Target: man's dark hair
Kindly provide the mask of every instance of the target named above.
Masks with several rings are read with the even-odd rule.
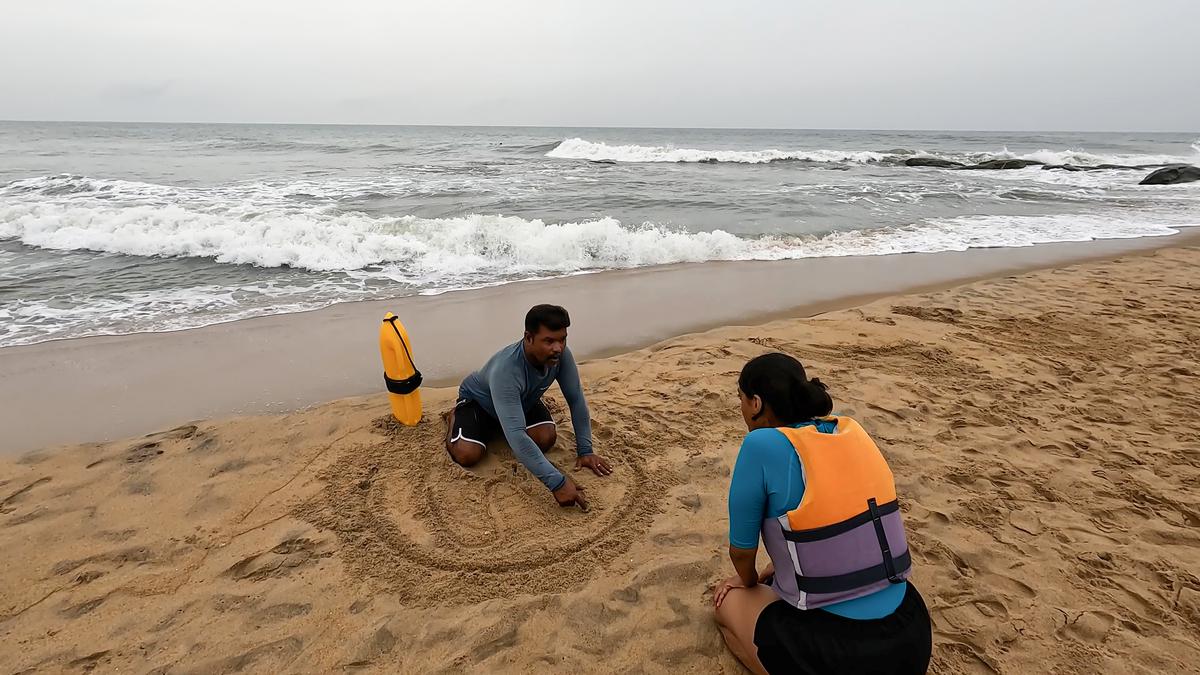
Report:
[[[525,330],[532,334],[536,334],[542,326],[551,331],[557,331],[562,330],[570,326],[570,318],[568,312],[561,306],[545,304],[540,304],[531,308],[525,317]]]

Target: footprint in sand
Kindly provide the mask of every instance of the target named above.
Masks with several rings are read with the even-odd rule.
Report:
[[[329,554],[321,551],[321,541],[300,537],[286,539],[270,549],[243,559],[228,568],[223,574],[236,580],[260,581],[264,579],[288,576],[298,568],[304,567]]]
[[[386,620],[383,625],[379,626],[357,649],[353,658],[342,666],[347,669],[365,668],[372,665],[379,659],[392,653],[397,644],[397,639],[394,633],[389,629]]]
[[[294,635],[279,640],[259,645],[239,654],[209,662],[193,670],[185,672],[198,674],[205,673],[270,672],[282,672],[284,666],[291,663],[303,649],[303,641]],[[164,669],[160,672],[175,672],[172,670]]]
[[[309,603],[281,603],[266,607],[252,615],[252,620],[257,623],[263,623],[281,621],[309,614],[313,606]]]
[[[963,312],[954,308],[929,306],[892,306],[891,311],[895,314],[904,315],[928,321],[954,324],[959,322],[963,317]]]
[[[10,513],[16,509],[15,505],[22,501],[32,490],[43,484],[51,481],[51,477],[41,477],[12,492],[2,499],[0,499],[0,514]]]
[[[1098,611],[1069,612],[1061,610],[1065,618],[1065,623],[1056,633],[1061,638],[1072,638],[1083,642],[1098,643],[1103,643],[1112,627],[1116,622],[1116,617],[1106,612]]]

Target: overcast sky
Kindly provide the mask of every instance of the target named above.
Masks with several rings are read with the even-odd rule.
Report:
[[[736,1],[514,0],[411,2],[400,0],[49,0],[38,2],[3,1],[0,28],[0,119],[421,124],[1024,130],[1200,130],[1200,0],[1048,0]]]

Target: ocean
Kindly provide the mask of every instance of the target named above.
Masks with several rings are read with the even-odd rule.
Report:
[[[1120,134],[951,132],[427,127],[0,122],[0,347],[82,336],[182,329],[260,315],[309,310],[340,302],[445,292],[514,281],[683,262],[786,259],[941,251],[1167,235],[1200,222],[1200,185],[1138,186],[1150,169],[1069,172],[1033,166],[1015,170],[962,170],[904,166],[905,158],[928,156],[969,163],[1014,158],[1072,165],[1200,163],[1198,134],[1124,133]]]

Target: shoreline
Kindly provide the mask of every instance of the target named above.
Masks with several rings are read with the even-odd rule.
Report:
[[[524,310],[540,301],[565,305],[574,318],[571,346],[581,361],[620,354],[675,337],[725,326],[759,324],[781,318],[800,318],[859,305],[882,297],[927,292],[1001,276],[1180,247],[1200,241],[1198,228],[1185,228],[1178,235],[949,252],[773,261],[713,262],[603,272],[391,300],[342,303],[317,310],[245,319],[186,330],[75,338],[0,348],[0,396],[11,403],[0,410],[0,426],[13,430],[0,443],[0,456],[74,443],[109,441],[201,419],[293,411],[336,399],[380,392],[377,323],[386,310],[402,316],[413,340],[416,359],[429,387],[452,385],[501,346],[518,338]]]

